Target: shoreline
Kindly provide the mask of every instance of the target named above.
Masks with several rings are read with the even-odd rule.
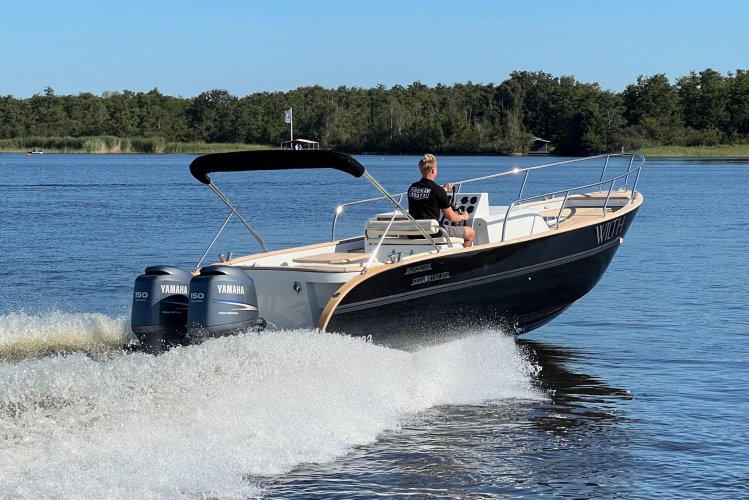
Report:
[[[74,148],[34,148],[30,149],[0,148],[0,153],[36,155],[43,154],[187,154],[203,154],[265,149],[280,149],[276,146],[253,144],[209,144],[181,143],[155,151],[124,150],[120,148],[90,150]],[[718,145],[714,146],[670,146],[648,147],[635,150],[647,158],[677,158],[749,160],[749,145]],[[441,156],[536,156],[541,157],[548,156],[552,157],[557,156],[552,152],[546,155],[532,154],[508,155],[468,152],[437,153]],[[350,154],[361,155],[381,155],[385,156],[412,155],[418,155],[419,153],[400,152],[344,151]]]

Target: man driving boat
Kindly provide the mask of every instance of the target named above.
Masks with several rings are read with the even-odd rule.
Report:
[[[435,182],[438,173],[436,157],[432,154],[426,154],[419,160],[419,168],[422,178],[410,186],[408,192],[408,211],[416,219],[430,219],[439,220],[440,210],[446,219],[453,223],[467,221],[469,217],[468,213],[459,214],[454,211],[449,201],[446,191],[453,188],[451,182],[442,187]],[[471,247],[475,233],[472,227],[465,226],[450,226],[443,227],[449,236],[463,238],[463,247]],[[440,236],[436,234],[431,236]]]

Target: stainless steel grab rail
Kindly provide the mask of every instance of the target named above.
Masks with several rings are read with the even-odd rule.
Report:
[[[516,167],[510,170],[489,175],[454,182],[459,193],[465,184],[485,181],[511,175],[524,174],[523,181],[517,199],[510,204],[505,215],[501,241],[505,240],[506,230],[506,223],[513,207],[518,207],[524,203],[545,198],[553,198],[557,195],[566,194],[557,218],[557,228],[563,210],[570,194],[576,191],[605,185],[611,183],[606,200],[602,208],[604,216],[616,182],[624,178],[624,189],[628,187],[630,175],[636,175],[632,186],[630,200],[634,200],[637,196],[636,188],[645,158],[640,153],[623,151],[619,153],[611,153],[559,161],[525,168]],[[599,181],[589,184],[581,185],[552,192],[525,198],[521,198],[531,172],[567,165],[579,163],[588,163],[597,159],[604,160]],[[332,241],[335,241],[336,225],[341,214],[350,206],[387,200],[393,201],[393,197],[402,197],[405,193],[366,199],[343,203],[336,206],[332,230]],[[627,170],[624,174],[604,179],[611,158],[629,158]],[[636,160],[638,165],[634,166]],[[399,204],[395,203],[399,208]]]

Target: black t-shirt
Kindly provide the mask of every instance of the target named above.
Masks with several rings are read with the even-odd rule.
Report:
[[[440,186],[430,179],[423,178],[410,186],[408,192],[408,208],[409,212],[414,219],[434,219],[439,221],[441,210],[450,206],[449,200],[444,188]]]

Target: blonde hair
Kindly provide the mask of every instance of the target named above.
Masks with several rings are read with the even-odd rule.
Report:
[[[425,176],[429,174],[436,165],[436,157],[432,154],[424,154],[422,158],[420,159],[419,164],[419,169],[422,175]]]

